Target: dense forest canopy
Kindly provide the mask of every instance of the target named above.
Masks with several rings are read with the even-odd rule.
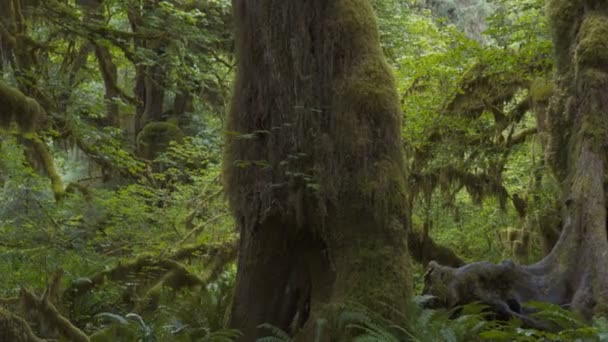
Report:
[[[608,334],[608,248],[606,202],[606,155],[608,99],[608,2],[593,0],[0,0],[0,243],[0,341],[467,341],[604,340]]]

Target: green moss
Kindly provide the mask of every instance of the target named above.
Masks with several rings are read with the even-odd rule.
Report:
[[[54,162],[53,158],[45,143],[38,139],[31,140],[31,145],[38,159],[41,163],[45,171],[51,182],[52,188],[54,195],[55,199],[59,201],[65,196],[65,189],[63,181],[56,168]]]
[[[532,83],[530,87],[530,93],[531,99],[535,102],[544,102],[549,100],[553,94],[555,87],[554,83],[546,78],[538,77]]]
[[[342,163],[358,163],[357,167],[353,169],[351,165],[342,165],[340,169],[352,169],[349,176],[351,180],[349,185],[350,200],[362,206],[372,206],[379,217],[388,218],[395,213],[395,207],[404,207],[405,195],[405,172],[401,157],[395,154],[400,152],[399,132],[401,113],[394,80],[389,67],[379,51],[365,58],[340,82],[336,83],[335,93],[339,103],[335,108],[336,132],[333,136],[344,156],[350,157],[338,159]],[[326,184],[332,184],[339,175],[328,173],[323,176]],[[372,154],[368,162],[360,157]]]
[[[547,11],[553,35],[554,49],[556,57],[556,63],[557,69],[563,72],[571,68],[571,45],[574,40],[576,29],[579,24],[579,18],[583,9],[583,5],[581,0],[547,0]]]
[[[138,135],[137,142],[138,151],[140,155],[148,159],[152,160],[160,153],[165,151],[171,141],[180,141],[183,137],[183,133],[177,125],[169,122],[151,122],[146,125]]]
[[[257,246],[255,239],[275,230],[274,219],[281,221],[281,234],[307,231],[323,244],[323,252],[332,255],[312,271],[311,321],[326,316],[322,308],[349,302],[358,302],[367,306],[378,306],[377,311],[388,316],[404,310],[410,293],[406,233],[403,224],[406,208],[406,183],[402,147],[400,105],[392,73],[382,54],[374,12],[367,0],[343,0],[326,2],[321,6],[295,1],[241,1],[234,9],[241,26],[237,28],[237,43],[240,63],[227,131],[239,133],[228,136],[224,164],[225,188],[242,233],[255,229],[260,235],[242,234],[245,246]],[[319,251],[312,248],[300,257],[304,260],[320,258]],[[239,161],[265,161],[265,167],[248,166],[240,167]],[[314,181],[314,188],[292,175],[304,173]],[[254,34],[262,22],[264,26],[264,38]],[[397,306],[394,311],[380,306],[388,303]],[[299,243],[286,248],[304,248]]]
[[[352,46],[353,50],[363,52],[374,53],[372,54],[382,53],[380,49],[377,21],[375,14],[369,1],[361,0],[345,0],[334,2],[335,19],[332,23],[336,33],[335,37]]]
[[[15,88],[8,85],[0,80],[0,126],[8,130],[12,122],[16,122],[21,132],[31,132],[35,130],[44,117],[44,111],[38,103],[38,102],[33,99],[26,96]]]
[[[23,342],[42,342],[43,340],[34,335],[29,325],[21,318],[11,313],[0,307],[0,337],[2,341]]]
[[[43,116],[43,111],[41,107],[38,102],[31,98],[27,97],[23,103],[23,108],[20,113],[16,114],[15,120],[18,126],[22,132],[31,132],[35,131],[40,121]]]
[[[608,71],[608,17],[602,14],[597,14],[593,13],[586,16],[580,28],[578,45],[576,49],[576,64],[580,68],[592,67]]]
[[[477,118],[482,115],[489,105],[496,105],[501,104],[512,99],[520,88],[526,84],[526,81],[522,80],[520,76],[515,73],[497,73],[488,71],[488,66],[482,63],[476,63],[465,72],[459,82],[459,87],[445,104],[445,109],[449,114],[468,117]]]
[[[582,4],[581,0],[548,0],[547,3],[546,10],[550,20],[555,36],[560,36],[569,35],[569,33],[572,29],[572,25]]]

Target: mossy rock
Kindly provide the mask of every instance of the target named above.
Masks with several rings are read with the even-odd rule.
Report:
[[[181,141],[184,135],[181,129],[175,124],[168,122],[149,122],[138,135],[137,140],[137,146],[139,154],[144,158],[152,160],[160,153],[164,152],[168,147],[171,141]]]

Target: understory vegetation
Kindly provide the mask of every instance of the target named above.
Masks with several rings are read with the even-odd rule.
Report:
[[[405,309],[393,302],[375,301],[371,304],[349,301],[309,317],[311,290],[284,288],[299,293],[284,322],[263,322],[257,341],[326,340],[326,331],[340,331],[333,340],[382,341],[608,341],[608,320],[571,309],[568,303],[516,302],[517,310],[543,325],[532,326],[524,319],[505,315],[481,300],[453,303],[452,307],[431,307],[425,289],[430,261],[454,268],[482,260],[497,264],[506,259],[527,266],[550,254],[564,225],[561,206],[569,200],[562,175],[571,169],[554,167],[570,145],[555,150],[557,125],[548,119],[561,91],[553,76],[558,65],[548,12],[543,0],[368,0],[375,10],[382,49],[387,63],[344,78],[376,81],[391,67],[402,115],[399,131],[404,165],[381,164],[373,167],[387,174],[374,181],[364,177],[369,169],[343,166],[358,156],[342,155],[323,164],[308,164],[311,156],[327,146],[371,153],[366,147],[367,133],[348,121],[326,124],[337,131],[362,133],[335,138],[313,133],[315,141],[297,141],[326,121],[272,122],[271,108],[293,108],[317,115],[327,108],[297,108],[279,98],[263,97],[275,90],[262,83],[239,102],[232,97],[239,84],[237,63],[252,63],[253,58],[236,58],[242,45],[235,44],[232,2],[227,0],[120,1],[116,0],[0,0],[0,305],[0,341],[214,341],[253,340],[234,324],[235,290],[241,277],[244,225],[255,237],[258,221],[276,214],[263,205],[287,208],[298,223],[291,238],[326,252],[327,243],[305,234],[309,228],[324,237],[333,229],[306,217],[330,213],[351,194],[367,194],[371,203],[399,216],[399,229],[407,230],[408,274],[412,284],[404,283],[404,295],[412,298]],[[343,107],[354,112],[369,105],[358,97],[372,96],[385,111],[386,91],[362,83],[355,89],[332,85],[352,97]],[[260,140],[271,146],[287,139],[299,150],[277,149],[271,160],[233,157],[238,154],[226,147],[227,141],[250,153]],[[309,28],[311,44],[303,48],[295,38],[281,46],[310,71],[320,68],[297,49],[335,53],[330,47],[312,42],[317,29]],[[263,130],[231,131],[235,121],[228,113],[239,105],[256,115],[256,124],[273,126]],[[276,182],[261,189],[227,184],[227,178],[266,178]],[[296,99],[330,90],[305,86],[310,76],[299,70]],[[579,52],[576,57],[597,69],[606,68],[607,55]],[[585,122],[586,132],[605,148],[604,122]],[[598,18],[598,40],[577,38],[608,51],[608,31]],[[343,24],[362,36],[368,33],[351,22],[369,22],[345,11]],[[344,180],[359,179],[358,189],[343,196]],[[268,62],[287,68],[268,51],[256,51]],[[340,212],[342,221],[355,225],[358,215]],[[254,105],[262,96],[269,109],[258,114]],[[366,279],[371,288],[385,286],[381,274],[378,279]],[[260,40],[276,38],[270,29],[258,32]],[[269,270],[268,287],[282,281]],[[402,208],[392,208],[392,196],[401,197]],[[324,179],[337,170],[351,173]],[[277,177],[275,161],[286,172]],[[369,122],[391,121],[379,116]],[[318,170],[326,164],[337,169]],[[277,219],[280,230],[288,225]],[[379,195],[375,189],[391,190]]]

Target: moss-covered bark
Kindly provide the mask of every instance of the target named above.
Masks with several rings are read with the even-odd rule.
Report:
[[[386,301],[399,310],[404,309],[410,288],[405,230],[405,185],[403,160],[401,148],[399,104],[391,73],[382,56],[374,14],[367,0],[295,1],[263,0],[257,2],[237,0],[234,4],[237,33],[238,70],[234,98],[229,118],[224,168],[227,193],[241,233],[240,257],[232,325],[242,330],[248,339],[260,334],[255,327],[262,323],[270,323],[291,331],[303,326],[309,332],[317,318],[331,315],[339,303],[354,300],[373,307]]]
[[[0,82],[0,124],[2,128],[8,128],[13,122],[17,124],[20,131],[25,132],[31,132],[35,130],[45,118],[45,112],[36,100],[25,95],[17,89],[1,81]]]
[[[38,139],[29,139],[26,143],[27,147],[31,149],[37,160],[41,164],[42,168],[51,182],[51,185],[55,199],[60,200],[64,197],[66,193],[63,181],[55,166],[51,153],[45,143]]]

